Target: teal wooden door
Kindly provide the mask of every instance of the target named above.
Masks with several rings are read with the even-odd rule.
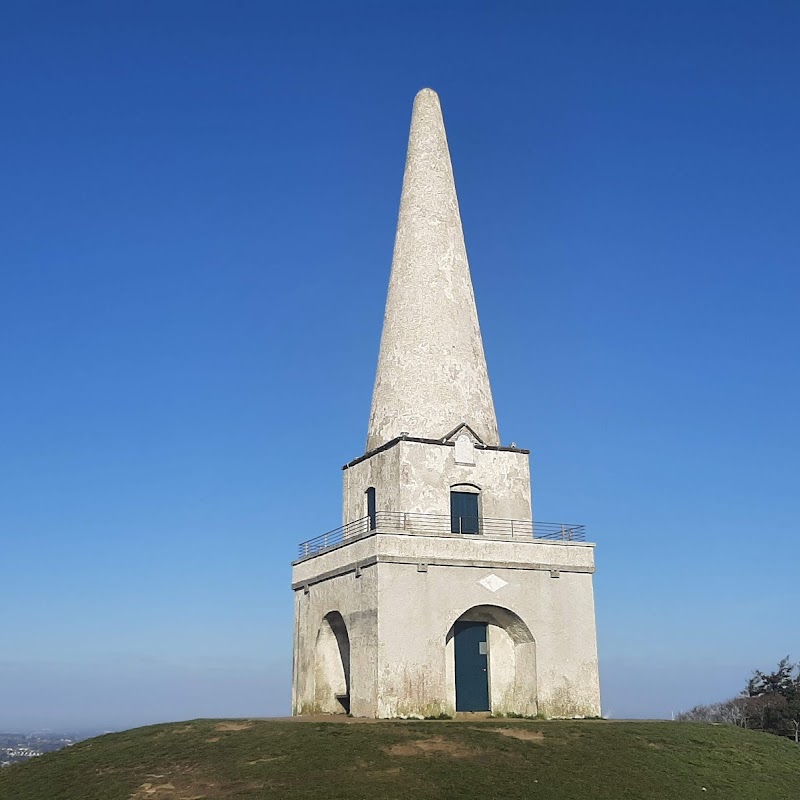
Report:
[[[451,505],[451,533],[479,534],[478,504],[478,495],[473,493],[453,491],[450,493]]]
[[[454,644],[456,687],[456,711],[489,711],[487,623],[479,622],[456,622],[454,633]]]

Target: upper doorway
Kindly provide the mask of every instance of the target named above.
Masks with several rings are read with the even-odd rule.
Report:
[[[479,495],[474,492],[451,491],[450,495],[451,515],[451,532],[461,534],[479,534]]]

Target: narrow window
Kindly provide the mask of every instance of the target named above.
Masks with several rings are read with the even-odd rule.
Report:
[[[451,491],[450,495],[451,505],[451,532],[465,534],[479,534],[478,494],[471,492]]]
[[[366,491],[367,514],[369,521],[369,530],[375,530],[377,526],[376,503],[376,491],[374,487],[369,487]]]

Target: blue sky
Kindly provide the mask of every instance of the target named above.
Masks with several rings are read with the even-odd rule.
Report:
[[[341,465],[363,452],[413,96],[424,85],[439,91],[445,115],[502,439],[532,449],[535,516],[584,523],[597,543],[596,595],[604,711],[613,716],[658,716],[737,692],[751,670],[800,653],[793,621],[798,604],[800,341],[797,324],[800,181],[798,6],[789,2],[700,2],[378,3],[5,3],[0,31],[0,257],[0,546],[4,608],[0,641],[0,729],[84,725],[115,727],[197,716],[285,714],[288,710],[292,633],[291,560],[298,542],[339,524]]]

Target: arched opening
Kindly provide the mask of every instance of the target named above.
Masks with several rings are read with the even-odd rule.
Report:
[[[495,714],[517,714],[533,717],[537,712],[535,641],[528,626],[517,614],[503,607],[491,605],[478,605],[466,611],[453,622],[446,636],[448,673],[451,701],[456,711],[490,711]]]
[[[347,630],[342,614],[333,610],[324,617],[317,636],[315,651],[315,705],[320,713],[349,713],[350,707],[350,644]]]

